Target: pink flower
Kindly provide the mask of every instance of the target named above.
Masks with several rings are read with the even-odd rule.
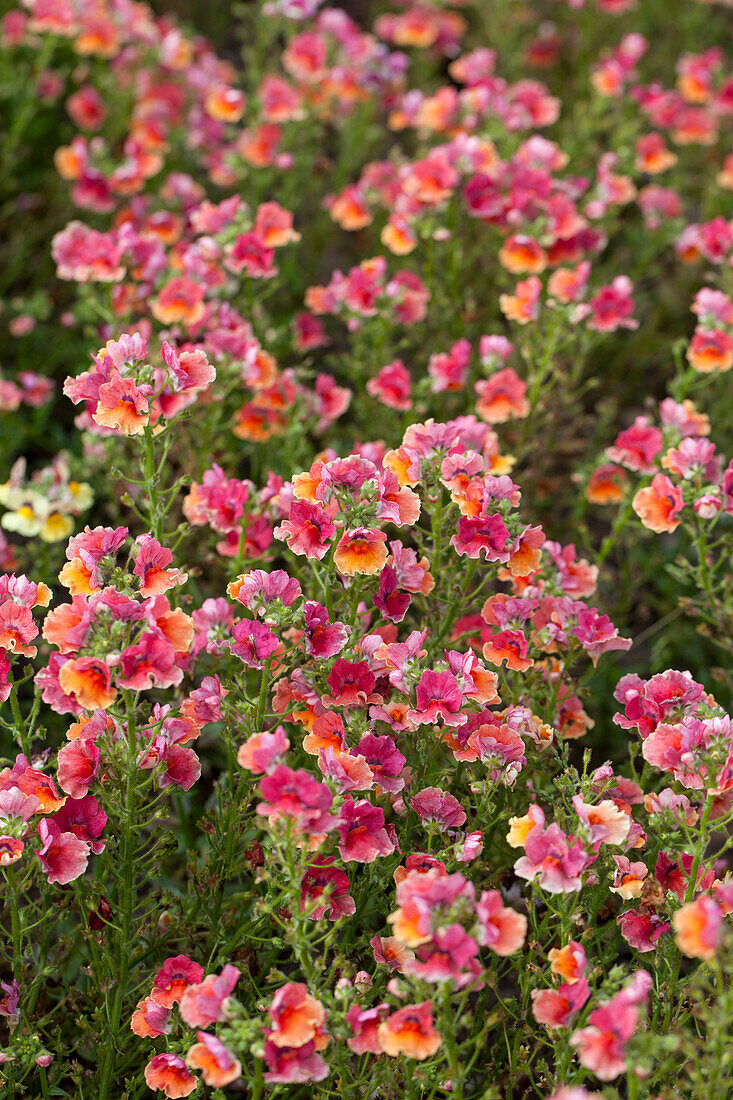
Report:
[[[588,327],[600,332],[613,332],[619,328],[636,329],[640,323],[632,318],[634,307],[633,294],[633,284],[627,276],[621,275],[616,277],[610,285],[602,287],[599,292],[589,303],[592,313],[592,318],[588,323]]]
[[[638,415],[633,425],[619,434],[613,446],[608,448],[606,453],[613,462],[617,462],[631,470],[643,473],[651,473],[655,470],[654,461],[663,446],[663,436],[660,429],[650,424],[648,417]]]
[[[348,631],[345,625],[340,622],[330,623],[328,613],[326,608],[314,601],[306,601],[303,606],[304,620],[304,642],[307,653],[321,660],[325,660],[336,655],[342,651],[348,641]]]
[[[242,619],[235,624],[232,630],[234,641],[231,645],[231,651],[250,667],[257,669],[263,669],[267,660],[272,656],[279,644],[277,636],[263,623],[258,620]]]
[[[257,805],[257,812],[273,823],[282,819],[294,821],[300,832],[315,835],[329,831],[336,827],[336,821],[328,812],[332,806],[333,796],[326,785],[315,780],[307,771],[301,770],[295,771],[280,763],[272,772],[261,781],[260,790],[263,801]]]
[[[408,720],[415,726],[420,725],[437,724],[440,717],[446,725],[455,726],[464,724],[466,716],[460,713],[463,702],[463,696],[455,676],[449,671],[437,672],[425,669],[421,674],[416,690],[416,708],[408,711]]]
[[[227,963],[219,975],[207,975],[200,984],[190,985],[184,990],[180,1003],[181,1016],[187,1025],[194,1028],[207,1028],[224,1019],[224,1005],[236,986],[240,971],[235,967]]]
[[[93,780],[98,775],[100,764],[100,751],[94,741],[80,737],[58,749],[57,758],[57,780],[62,790],[75,799],[81,799],[86,795]]]
[[[309,502],[296,500],[291,504],[288,518],[274,530],[275,537],[285,542],[293,553],[321,560],[329,550],[329,541],[337,530],[324,511],[316,505]]]
[[[179,1003],[184,993],[189,986],[198,985],[204,977],[204,971],[202,967],[185,955],[178,955],[166,959],[163,965],[154,978],[151,995],[154,1003],[169,1010],[174,1004]]]
[[[567,838],[558,825],[554,823],[546,828],[536,826],[528,832],[525,843],[525,855],[517,860],[514,866],[515,872],[519,877],[532,881],[536,881],[541,888],[554,894],[575,892],[581,887],[580,873],[586,865],[587,857],[579,841]]]
[[[165,688],[178,685],[183,677],[183,673],[176,663],[176,653],[171,644],[159,635],[145,631],[140,637],[138,642],[123,651],[120,661],[121,678],[117,681],[119,686],[139,691],[155,687]]]
[[[384,825],[384,815],[382,809],[374,805],[366,799],[355,802],[348,797],[341,808],[338,829],[341,839],[338,847],[340,855],[345,862],[371,863],[379,856],[389,856],[395,849],[394,843],[390,838]]]
[[[178,1055],[166,1053],[161,1053],[154,1056],[146,1066],[144,1072],[145,1080],[151,1090],[156,1091],[161,1091],[171,1100],[188,1096],[197,1086],[198,1080],[187,1068],[183,1058]]]
[[[345,872],[335,866],[333,857],[316,856],[308,866],[301,883],[301,912],[306,913],[311,919],[319,920],[326,916],[332,921],[353,915],[355,911],[355,903],[348,893],[349,881]]]
[[[638,1019],[638,1005],[645,1002],[652,983],[651,975],[640,969],[625,987],[610,1000],[604,1003],[589,1015],[589,1026],[573,1033],[569,1041],[576,1048],[581,1064],[595,1074],[600,1080],[610,1081],[626,1071],[625,1043],[634,1033]]]
[[[461,517],[458,522],[458,532],[450,538],[451,544],[459,555],[478,560],[482,556],[489,562],[507,562],[511,554],[507,544],[510,542],[510,536],[503,519],[499,513],[474,517]]]
[[[142,534],[135,540],[135,564],[132,571],[134,575],[140,578],[140,593],[145,597],[162,594],[171,588],[185,583],[188,575],[176,569],[168,568],[173,560],[172,552],[163,546],[149,534]]]
[[[551,1029],[569,1027],[573,1016],[583,1008],[590,996],[590,988],[585,978],[581,978],[574,982],[562,984],[556,989],[532,990],[532,1010],[535,1020]]]
[[[464,824],[466,820],[465,810],[454,796],[436,787],[429,787],[421,790],[414,795],[410,802],[410,806],[423,822],[436,822],[441,831],[451,828],[457,828]]]
[[[380,369],[375,377],[367,381],[366,388],[368,393],[386,406],[398,410],[407,410],[412,407],[411,390],[411,381],[409,373],[401,360],[396,360]]]
[[[74,832],[62,832],[52,820],[42,819],[37,826],[42,845],[36,853],[44,873],[50,884],[56,883],[65,885],[81,876],[87,868],[90,849],[88,844],[78,838]]]
[[[368,1053],[377,1055],[383,1053],[378,1033],[379,1025],[389,1012],[389,1007],[385,1002],[366,1009],[357,1004],[352,1005],[346,1015],[346,1021],[354,1034],[347,1040],[347,1044],[352,1051],[359,1055]]]
[[[504,906],[501,894],[497,889],[490,891],[483,891],[479,900],[476,904],[476,912],[479,922],[478,940],[481,944],[488,947],[500,956],[507,956],[519,950],[525,941],[528,923],[527,918],[510,907]]]

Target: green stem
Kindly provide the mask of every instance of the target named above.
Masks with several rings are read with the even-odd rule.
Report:
[[[122,833],[120,849],[121,879],[118,898],[121,915],[120,933],[117,939],[116,963],[117,979],[103,1066],[98,1100],[108,1100],[114,1076],[117,1057],[117,1045],[128,979],[132,926],[135,900],[134,877],[134,864],[135,848],[133,834],[137,745],[134,700],[132,692],[127,691],[126,698],[128,745],[127,771],[124,801],[120,824]]]

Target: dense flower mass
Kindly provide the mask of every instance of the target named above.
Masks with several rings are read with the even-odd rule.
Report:
[[[345,11],[319,0],[190,5],[195,29],[134,0],[22,0],[0,18],[0,890],[0,1095],[20,1097],[378,1097],[414,1100],[673,1100],[730,1096],[730,1022],[733,1011],[733,583],[733,411],[729,381],[733,367],[733,72],[726,0],[648,0],[368,0]]]

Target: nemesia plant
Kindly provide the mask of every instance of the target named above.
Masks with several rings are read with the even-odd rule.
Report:
[[[684,0],[676,21],[658,0],[500,0],[490,20],[481,2],[363,4],[357,18],[317,0],[270,0],[235,11],[220,49],[172,17],[130,0],[24,0],[0,20],[0,224],[8,242],[0,282],[0,914],[0,1079],[7,1097],[407,1097],[411,1100],[658,1100],[731,1095],[733,736],[730,668],[715,664],[733,651],[733,441],[728,376],[733,365],[732,74],[726,4]]]

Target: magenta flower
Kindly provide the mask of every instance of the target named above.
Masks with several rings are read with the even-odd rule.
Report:
[[[424,670],[421,675],[416,690],[416,708],[408,711],[408,718],[414,726],[422,725],[437,724],[440,717],[447,726],[458,726],[465,723],[467,717],[460,713],[463,702],[463,696],[454,673],[447,671],[439,672]]]
[[[338,829],[341,840],[338,846],[339,853],[345,862],[372,863],[377,857],[390,855],[395,849],[394,841],[390,837],[385,827],[383,810],[365,799],[355,802],[348,797],[341,808]]]

